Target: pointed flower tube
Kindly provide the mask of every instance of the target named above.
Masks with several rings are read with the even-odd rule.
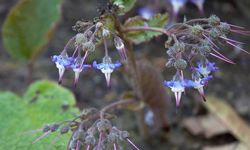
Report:
[[[91,65],[81,63],[83,62],[81,61],[83,61],[81,57],[77,57],[74,62],[71,66],[71,67],[75,74],[74,84],[75,86],[78,81],[79,77],[79,76],[83,69],[87,68],[91,68]]]
[[[58,79],[59,85],[62,81],[62,78],[66,68],[69,68],[72,64],[74,60],[72,57],[68,57],[66,53],[61,53],[61,54],[57,56],[58,55],[53,55],[51,58],[54,63],[55,63],[57,68],[58,68],[59,74],[59,81]]]
[[[182,93],[185,91],[185,83],[179,80],[173,80],[169,81],[164,81],[164,86],[171,88],[171,91],[174,92],[175,97],[176,101],[176,107],[179,107]]]
[[[212,72],[218,71],[220,69],[214,65],[216,64],[212,62],[207,62],[204,66],[201,62],[199,63],[198,64],[197,68],[194,69],[199,72],[199,73],[205,77],[209,77],[207,76]]]
[[[93,63],[93,67],[97,69],[101,70],[101,71],[105,76],[107,84],[108,87],[110,84],[110,80],[111,74],[114,70],[115,69],[121,66],[121,63],[120,62],[112,63],[111,58],[109,56],[105,56],[103,59],[102,63],[97,64],[97,63],[95,60]]]
[[[204,98],[202,99],[205,99],[204,86],[206,86],[209,80],[213,78],[212,77],[211,75],[203,78],[199,78],[191,82],[194,82],[192,84],[193,88],[198,90],[199,94]]]

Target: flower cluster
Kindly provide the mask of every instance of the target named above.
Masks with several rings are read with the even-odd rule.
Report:
[[[129,143],[134,149],[139,150],[139,149],[131,140],[128,132],[120,130],[115,126],[114,127],[106,117],[101,119],[98,117],[99,113],[96,109],[92,108],[88,109],[84,109],[80,115],[73,119],[61,122],[62,123],[55,123],[48,125],[46,125],[41,129],[37,131],[44,133],[32,143],[34,144],[42,139],[52,133],[59,132],[59,137],[63,135],[68,133],[72,134],[71,138],[67,146],[67,150],[77,150],[84,149],[88,150],[93,149],[97,150],[106,149],[112,149],[114,150],[121,149],[120,143],[125,141]],[[53,146],[60,138],[56,138],[49,146]]]
[[[205,101],[204,88],[212,77],[211,73],[219,70],[219,68],[215,66],[215,64],[208,59],[212,56],[230,64],[235,64],[234,62],[222,54],[219,50],[219,46],[215,44],[219,42],[223,42],[228,44],[234,47],[247,53],[249,53],[237,45],[242,43],[234,40],[227,37],[227,34],[231,32],[245,35],[250,33],[244,30],[244,28],[226,23],[221,21],[217,16],[213,15],[208,18],[192,20],[169,27],[168,30],[172,32],[165,44],[169,58],[169,59],[166,65],[168,67],[173,67],[176,69],[176,73],[171,81],[164,81],[164,85],[169,88],[174,92],[177,107],[179,106],[181,97],[186,88],[193,88],[197,90]],[[184,79],[184,72],[191,72],[190,79]],[[178,30],[175,29],[177,26]]]
[[[106,40],[112,36],[113,36],[114,45],[116,48],[122,60],[122,61],[126,60],[126,51],[122,40],[120,37],[106,29],[101,22],[93,23],[85,23],[81,22],[81,27],[84,26],[84,29],[82,33],[78,33],[68,41],[68,42],[60,54],[61,55],[55,55],[51,57],[53,61],[58,69],[59,73],[59,82],[61,84],[64,73],[66,69],[72,69],[75,74],[74,84],[76,85],[78,81],[80,73],[85,69],[93,67],[93,68],[101,70],[102,73],[104,73],[107,83],[107,85],[110,85],[110,77],[112,72],[117,68],[121,66],[121,63],[118,61],[113,64],[108,52],[107,44]],[[93,65],[89,64],[85,64],[86,59],[89,54],[95,51],[96,47],[95,45],[102,40],[105,48],[105,55],[102,60],[102,63],[98,64],[94,60]],[[73,44],[74,46],[74,50],[71,56],[68,55],[68,47]],[[78,24],[79,26],[79,21]]]

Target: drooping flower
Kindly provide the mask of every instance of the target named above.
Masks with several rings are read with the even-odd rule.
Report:
[[[174,92],[175,97],[176,101],[176,107],[179,107],[180,102],[182,93],[185,91],[185,87],[184,82],[183,82],[179,80],[175,80],[177,81],[173,80],[172,80],[170,81],[164,81],[164,85],[167,87],[171,88],[171,91]]]
[[[212,72],[218,71],[220,69],[214,65],[216,64],[212,62],[208,62],[208,60],[206,64],[202,64],[201,62],[198,63],[198,67],[194,69],[197,71],[202,75],[205,77],[209,77],[207,76]]]
[[[83,69],[86,68],[90,68],[91,66],[92,65],[84,64],[83,63],[83,59],[81,57],[77,57],[71,67],[75,74],[74,84],[75,86],[78,81],[79,77],[79,76]]]
[[[97,63],[95,60],[93,63],[93,67],[97,69],[101,70],[101,71],[105,76],[107,84],[108,87],[110,84],[110,80],[111,74],[114,70],[115,69],[121,66],[121,63],[120,62],[112,63],[111,58],[109,56],[105,56],[103,59],[102,63],[97,64]]]
[[[62,81],[62,78],[66,68],[69,68],[72,64],[74,59],[72,57],[68,57],[66,53],[63,52],[59,55],[55,55],[51,57],[52,61],[55,63],[57,68],[58,68],[59,74],[59,81],[58,79],[59,85]]]
[[[198,78],[191,82],[194,82],[192,83],[191,83],[194,89],[197,89],[200,95],[203,97],[204,101],[206,101],[205,96],[204,90],[204,86],[206,86],[209,80],[213,78],[212,77],[210,74],[209,76],[202,78]]]

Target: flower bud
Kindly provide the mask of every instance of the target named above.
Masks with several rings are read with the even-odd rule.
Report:
[[[203,30],[202,26],[198,25],[194,25],[192,28],[192,34],[196,36],[201,36],[203,31]]]
[[[86,135],[85,142],[87,145],[94,145],[96,142],[96,140],[94,136],[92,136],[88,135],[87,137]]]
[[[50,127],[51,132],[53,132],[57,130],[60,126],[59,124],[52,124]]]
[[[174,44],[173,49],[175,53],[180,53],[185,51],[185,44],[182,42],[178,42]]]
[[[119,136],[120,140],[124,140],[128,138],[129,137],[129,133],[126,131],[121,131],[120,134],[120,138]]]
[[[105,119],[103,120],[102,120],[97,123],[97,127],[99,132],[104,132],[111,128],[112,128],[112,126],[109,120]]]
[[[199,50],[199,51],[201,55],[206,57],[209,56],[209,55],[211,51],[210,46],[208,45],[204,45],[200,47]]]
[[[177,59],[174,63],[174,67],[177,69],[184,70],[187,66],[187,62],[183,59]]]
[[[219,29],[217,28],[212,28],[209,32],[210,37],[213,37],[211,38],[216,39],[220,37],[221,35],[221,33]]]
[[[77,45],[81,45],[86,42],[87,42],[87,37],[82,33],[78,33],[76,36],[75,41],[76,46]]]
[[[100,28],[103,27],[103,23],[99,22],[96,23],[96,28]]]
[[[68,132],[70,129],[70,127],[66,125],[67,126],[63,126],[60,130],[60,133],[63,134],[68,133]]]
[[[94,43],[91,42],[87,42],[83,44],[83,50],[85,51],[94,52],[95,51],[95,47]]]
[[[44,132],[48,132],[50,130],[50,126],[49,125],[45,125],[42,130]]]
[[[219,27],[220,31],[224,34],[226,34],[230,33],[230,29],[231,29],[230,25],[226,23],[221,23]]]
[[[211,15],[208,19],[208,21],[209,25],[213,26],[217,26],[220,25],[220,18],[215,15]]]

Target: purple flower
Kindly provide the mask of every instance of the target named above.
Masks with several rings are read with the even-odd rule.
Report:
[[[110,80],[111,74],[114,70],[115,69],[121,66],[121,63],[117,61],[116,63],[112,63],[111,58],[109,56],[105,56],[103,59],[102,63],[97,64],[97,63],[95,60],[93,63],[93,67],[97,69],[101,70],[101,71],[105,76],[108,87],[110,84]]]
[[[155,13],[151,8],[147,7],[142,7],[141,9],[140,7],[138,14],[139,12],[139,15],[146,19],[150,19]]]
[[[200,62],[199,64],[198,62],[198,67],[194,69],[197,71],[202,75],[205,77],[209,77],[207,76],[212,72],[218,71],[219,69],[219,68],[215,66],[215,63],[209,62],[208,62],[204,65]]]

